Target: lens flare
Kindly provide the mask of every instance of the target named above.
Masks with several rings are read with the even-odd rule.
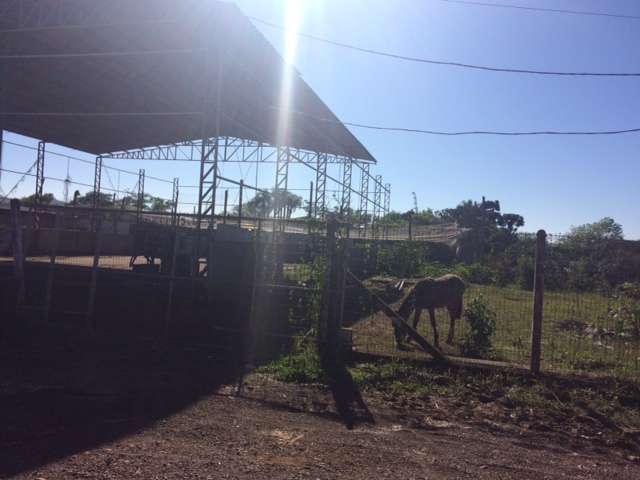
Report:
[[[277,137],[279,146],[284,146],[288,143],[290,124],[291,120],[289,112],[291,109],[291,102],[293,94],[294,77],[296,73],[293,67],[296,58],[298,39],[295,32],[299,29],[302,15],[301,6],[302,0],[287,0],[285,6],[286,17],[285,22],[286,29],[285,33],[284,60],[281,85],[280,100],[279,104],[280,108],[278,120],[278,128]]]

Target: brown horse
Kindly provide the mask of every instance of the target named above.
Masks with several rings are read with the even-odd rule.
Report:
[[[404,299],[398,312],[406,321],[412,309],[415,309],[413,328],[416,330],[422,309],[428,309],[434,336],[434,342],[437,347],[439,342],[435,318],[435,309],[441,307],[447,307],[450,318],[450,325],[447,340],[448,345],[453,342],[455,324],[455,320],[461,318],[463,305],[463,295],[467,286],[459,276],[449,274],[436,278],[426,278],[417,282]],[[404,336],[401,331],[395,326],[396,343],[399,347]]]

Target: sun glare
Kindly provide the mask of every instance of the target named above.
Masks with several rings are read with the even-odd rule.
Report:
[[[283,145],[287,142],[291,118],[289,112],[291,108],[291,100],[293,93],[293,78],[295,74],[293,67],[296,57],[298,39],[296,33],[300,25],[302,13],[301,4],[301,0],[286,0],[285,5],[285,23],[286,29],[285,34],[284,57],[285,64],[282,79],[280,98],[280,110],[278,122],[278,144]]]

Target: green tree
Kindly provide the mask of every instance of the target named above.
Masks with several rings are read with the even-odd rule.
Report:
[[[46,205],[51,204],[56,199],[52,193],[44,193],[40,200],[41,204]],[[35,205],[36,196],[37,195],[33,194],[26,197],[21,198],[20,201],[24,206],[31,206]]]
[[[100,192],[97,198],[98,202],[97,203],[100,207],[105,208],[113,207],[113,195]],[[76,201],[77,205],[86,206],[93,206],[93,202],[95,197],[95,192],[91,191],[83,195],[78,196]]]

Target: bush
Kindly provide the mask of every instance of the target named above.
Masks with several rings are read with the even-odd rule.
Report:
[[[494,283],[495,276],[495,272],[489,267],[476,262],[466,266],[462,269],[456,268],[456,273],[458,274],[471,283],[486,285]]]
[[[468,322],[470,327],[469,333],[466,336],[463,344],[461,348],[463,355],[480,358],[488,356],[492,349],[491,338],[495,330],[496,322],[496,314],[489,307],[484,297],[479,296],[472,299],[465,309],[464,315]]]

